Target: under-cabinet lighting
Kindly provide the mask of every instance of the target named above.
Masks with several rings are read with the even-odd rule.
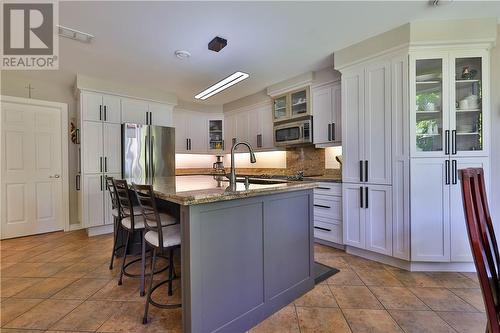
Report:
[[[220,92],[241,81],[249,77],[249,74],[242,72],[235,72],[235,73],[218,82],[210,87],[201,92],[194,97],[197,99],[204,100]]]

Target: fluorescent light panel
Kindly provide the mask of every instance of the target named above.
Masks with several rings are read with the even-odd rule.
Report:
[[[58,32],[59,36],[75,40],[86,43],[90,43],[94,37],[93,35],[77,30],[67,27],[59,25],[57,25],[58,29]]]
[[[242,72],[238,71],[215,84],[203,91],[196,95],[194,98],[204,100],[220,92],[241,81],[249,77],[249,74]]]

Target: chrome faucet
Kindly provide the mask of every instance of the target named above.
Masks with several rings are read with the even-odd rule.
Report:
[[[250,162],[252,163],[256,163],[256,160],[255,155],[251,146],[248,142],[240,141],[241,142],[236,142],[232,145],[231,152],[231,159],[230,174],[229,179],[230,183],[230,187],[234,189],[236,188],[236,173],[235,162],[234,158],[235,148],[239,145],[243,145],[247,146],[250,153]]]

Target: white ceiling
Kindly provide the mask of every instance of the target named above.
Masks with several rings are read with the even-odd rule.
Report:
[[[181,100],[194,101],[194,95],[219,80],[236,71],[243,71],[250,74],[250,78],[207,100],[207,104],[223,104],[259,91],[270,85],[308,71],[332,66],[332,53],[349,45],[413,20],[423,20],[482,17],[500,17],[500,2],[454,1],[435,8],[426,1],[414,2],[403,1],[398,2],[158,2],[60,2],[60,24],[95,35],[94,41],[89,45],[62,38],[60,42],[60,70],[53,78],[66,81],[72,80],[76,72],[105,79],[152,87],[176,93]],[[218,53],[207,50],[207,43],[217,35],[228,39],[227,47]],[[193,55],[189,60],[180,61],[173,54],[176,49],[186,49]]]

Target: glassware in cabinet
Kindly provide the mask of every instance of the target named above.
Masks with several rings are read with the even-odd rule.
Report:
[[[285,95],[274,98],[273,103],[273,113],[274,119],[275,121],[284,119],[288,118],[288,100],[287,95]]]
[[[209,120],[209,149],[212,150],[220,150],[224,149],[223,134],[223,121],[221,120]]]

